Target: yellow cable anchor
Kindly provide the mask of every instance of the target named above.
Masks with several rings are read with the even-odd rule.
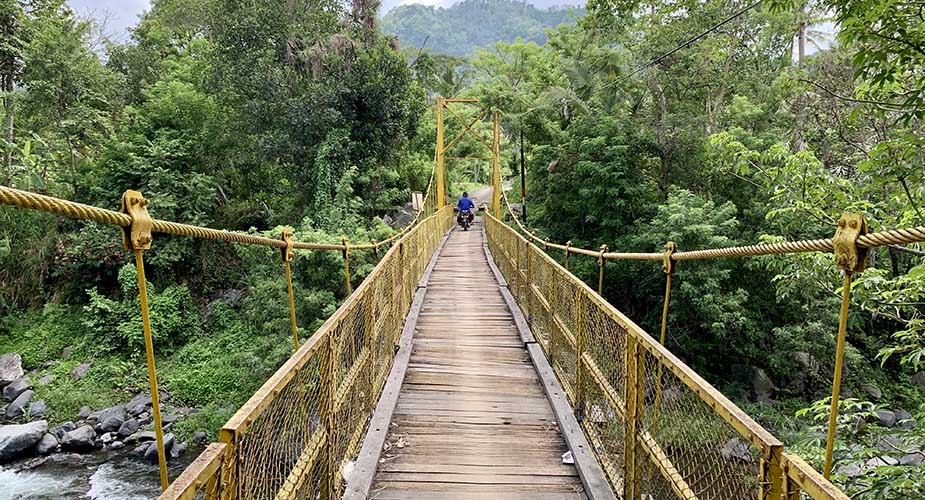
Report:
[[[143,256],[143,252],[151,248],[153,222],[146,210],[148,202],[139,191],[127,190],[122,197],[122,212],[128,214],[131,218],[132,222],[130,226],[123,229],[123,243],[126,248],[134,251],[135,256],[141,313],[151,396],[161,485],[162,491],[166,491],[169,485],[163,432],[152,335],[149,312]]]

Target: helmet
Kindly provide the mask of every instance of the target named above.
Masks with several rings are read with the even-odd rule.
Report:
[[[462,196],[464,197],[468,197],[468,193],[467,192],[463,192]]]

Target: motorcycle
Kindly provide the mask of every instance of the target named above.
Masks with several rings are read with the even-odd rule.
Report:
[[[471,224],[471,211],[467,210],[459,211],[457,219],[457,222],[461,228],[462,227],[464,231],[468,231]]]

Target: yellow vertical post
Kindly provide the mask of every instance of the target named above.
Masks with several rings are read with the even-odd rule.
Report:
[[[576,356],[575,403],[574,401],[575,412],[578,417],[584,417],[585,409],[585,394],[586,390],[585,377],[585,369],[583,357],[586,341],[586,328],[584,318],[583,294],[579,292],[575,300],[575,334]]]
[[[286,247],[281,249],[281,252],[285,267],[285,272],[287,284],[289,303],[291,325],[291,329],[294,351],[298,351],[299,345],[296,314],[295,309],[291,270],[291,261],[294,255],[292,237],[292,231],[288,229],[284,229],[281,235],[281,239],[286,243]]]
[[[151,249],[153,222],[146,210],[148,202],[139,191],[128,190],[122,196],[122,212],[128,214],[133,222],[129,228],[123,228],[123,243],[127,249],[133,250],[135,257],[142,324],[150,389],[152,401],[153,416],[158,457],[160,479],[163,491],[167,490],[169,483],[168,478],[162,421],[161,416],[153,342],[153,338],[150,321],[143,255],[144,250]]]
[[[502,188],[501,184],[500,165],[500,123],[499,114],[496,110],[493,117],[493,144],[492,167],[492,214],[496,217],[500,217],[501,211],[501,192]]]
[[[604,269],[606,262],[604,255],[608,249],[607,245],[603,245],[600,247],[599,264],[599,272],[598,295],[604,296],[603,295],[602,291],[603,287],[604,273]]]
[[[344,236],[341,241],[343,246],[342,253],[343,258],[344,262],[344,271],[347,294],[350,295],[352,292],[352,288],[350,272],[350,255],[349,244],[348,239]]]
[[[339,477],[340,473],[335,450],[339,448],[337,441],[336,403],[337,385],[337,340],[334,333],[337,329],[332,329],[326,336],[326,341],[321,348],[320,376],[321,380],[320,409],[320,420],[325,429],[326,443],[324,450],[321,485],[321,500],[332,500],[339,496],[338,491]]]
[[[666,340],[667,326],[672,278],[676,263],[672,258],[673,253],[676,251],[677,247],[674,242],[669,242],[664,247],[665,251],[663,258],[663,271],[666,276],[666,282],[661,323],[660,340],[660,344],[664,347]],[[655,398],[654,403],[652,422],[652,431],[653,437],[657,431],[658,418],[661,396],[661,387],[663,372],[663,364],[659,362],[657,373]]]
[[[846,270],[844,274],[842,300],[839,318],[839,324],[837,338],[835,366],[827,434],[825,457],[825,463],[823,472],[826,479],[830,477],[833,461],[834,442],[836,435],[839,399],[844,359],[844,353],[846,342],[847,315],[850,302],[851,282],[851,273]]]
[[[767,455],[761,458],[759,465],[759,500],[787,500],[783,497],[785,488],[785,482],[783,466],[783,445],[774,445],[768,450]]]
[[[644,352],[635,336],[629,332],[625,337],[626,341],[626,371],[624,400],[625,404],[624,443],[624,499],[636,499],[641,497],[641,480],[640,467],[642,451],[639,446],[638,431],[644,411],[645,379],[645,371]]]
[[[570,240],[565,243],[565,255],[564,266],[566,270],[569,270],[569,265],[570,249],[572,245],[572,241]]]
[[[436,185],[436,196],[435,205],[436,209],[443,207],[446,202],[445,183],[444,119],[444,109],[446,105],[444,96],[437,96],[437,131],[436,164],[434,180]]]
[[[847,318],[850,301],[852,273],[861,272],[865,269],[869,249],[857,247],[857,237],[867,233],[867,223],[863,215],[846,213],[837,222],[837,227],[833,242],[836,265],[844,271],[842,294],[836,350],[836,355],[827,436],[823,474],[826,479],[830,477],[833,461],[834,444],[837,429],[838,407],[846,341]]]

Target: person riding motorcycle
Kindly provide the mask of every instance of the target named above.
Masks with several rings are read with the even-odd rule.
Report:
[[[468,198],[468,193],[463,191],[462,198],[458,200],[457,206],[460,215],[460,219],[465,215],[463,214],[468,214],[468,223],[471,224],[474,219],[474,209],[476,205],[472,200]]]

